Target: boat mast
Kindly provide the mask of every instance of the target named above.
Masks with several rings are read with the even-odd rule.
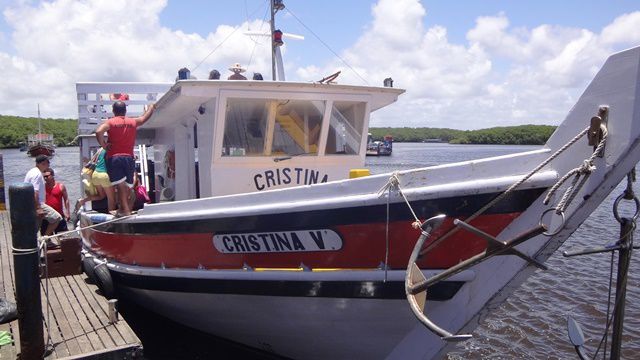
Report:
[[[275,15],[279,10],[283,10],[285,6],[282,0],[270,0],[271,14],[270,24],[271,38],[272,62],[272,80],[276,82],[276,60],[278,63],[278,68],[283,69],[282,58],[280,54],[278,47],[282,45],[281,38],[279,42],[275,39]],[[284,77],[283,70],[279,75],[279,80],[283,81]]]
[[[41,120],[39,104],[38,102],[37,106],[38,122],[38,135],[42,133],[41,126]]]

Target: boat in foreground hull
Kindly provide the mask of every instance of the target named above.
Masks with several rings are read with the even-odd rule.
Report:
[[[143,127],[142,142],[155,144],[153,154],[175,154],[175,163],[156,157],[152,159],[160,187],[175,173],[175,199],[166,197],[129,217],[117,219],[85,209],[80,221],[85,251],[85,270],[97,280],[106,296],[127,299],[187,326],[286,357],[316,359],[384,358],[393,359],[428,359],[442,356],[452,342],[429,331],[413,316],[406,298],[405,271],[412,251],[423,252],[416,264],[426,278],[446,270],[453,274],[428,287],[424,312],[434,323],[454,333],[473,331],[484,313],[499,304],[566,240],[640,160],[640,110],[638,83],[640,47],[611,56],[561,125],[542,149],[499,157],[351,179],[336,178],[333,173],[299,185],[291,181],[342,161],[349,166],[365,158],[367,117],[348,123],[349,116],[389,104],[400,94],[394,90],[325,85],[180,80],[158,102],[158,114]],[[444,223],[426,235],[419,228],[421,222],[440,214],[446,215]],[[246,134],[237,134],[246,113],[257,113],[268,114],[264,126],[250,118]],[[189,140],[194,121],[198,123],[198,172],[194,170],[193,144]],[[479,255],[496,255],[467,268],[454,271],[460,263]],[[580,175],[572,186],[562,185],[566,173]],[[424,248],[414,250],[417,237],[428,235]],[[279,136],[253,146],[261,136],[278,132]],[[363,92],[371,92],[361,107],[353,102]],[[305,105],[298,92],[304,89],[306,98],[317,97],[311,105]],[[288,147],[306,156],[282,156]],[[343,96],[352,102],[335,105],[332,99]],[[499,253],[492,243],[494,237],[502,243]],[[521,243],[523,233],[538,234]],[[288,136],[288,140],[271,147],[272,142]],[[506,246],[517,238],[517,249]],[[318,109],[333,109],[314,116]],[[80,148],[88,153],[89,142]]]

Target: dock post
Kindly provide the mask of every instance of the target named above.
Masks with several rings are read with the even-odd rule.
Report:
[[[3,155],[4,154],[0,153],[0,210],[6,210],[5,202],[4,181],[3,160]]]
[[[15,278],[15,289],[18,314],[20,341],[20,355],[21,360],[42,359],[44,352],[44,343],[39,272],[39,256],[36,231],[36,216],[34,198],[34,187],[28,183],[10,184],[9,191],[9,198],[10,212]]]

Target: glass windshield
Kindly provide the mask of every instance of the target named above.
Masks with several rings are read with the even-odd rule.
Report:
[[[277,102],[274,129],[272,151],[272,155],[289,155],[310,154],[317,155],[318,151],[318,143],[320,135],[323,115],[325,107],[324,101],[307,101],[287,100]]]
[[[225,126],[222,156],[271,156],[318,155],[324,113],[329,110],[325,100],[257,99],[228,98],[226,103]],[[331,112],[328,137],[325,149],[325,154],[358,154],[362,138],[362,132],[364,125],[365,102],[336,101],[330,110]]]
[[[325,154],[359,154],[360,146],[362,139],[362,134],[364,123],[364,119],[365,103],[359,102],[335,101],[332,106],[329,130]]]

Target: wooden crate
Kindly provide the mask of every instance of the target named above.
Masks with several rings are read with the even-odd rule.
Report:
[[[78,238],[64,238],[60,240],[60,246],[59,248],[47,250],[47,268],[48,272],[42,272],[42,277],[48,276],[50,278],[64,276],[82,274],[80,250],[81,252],[81,240]]]

